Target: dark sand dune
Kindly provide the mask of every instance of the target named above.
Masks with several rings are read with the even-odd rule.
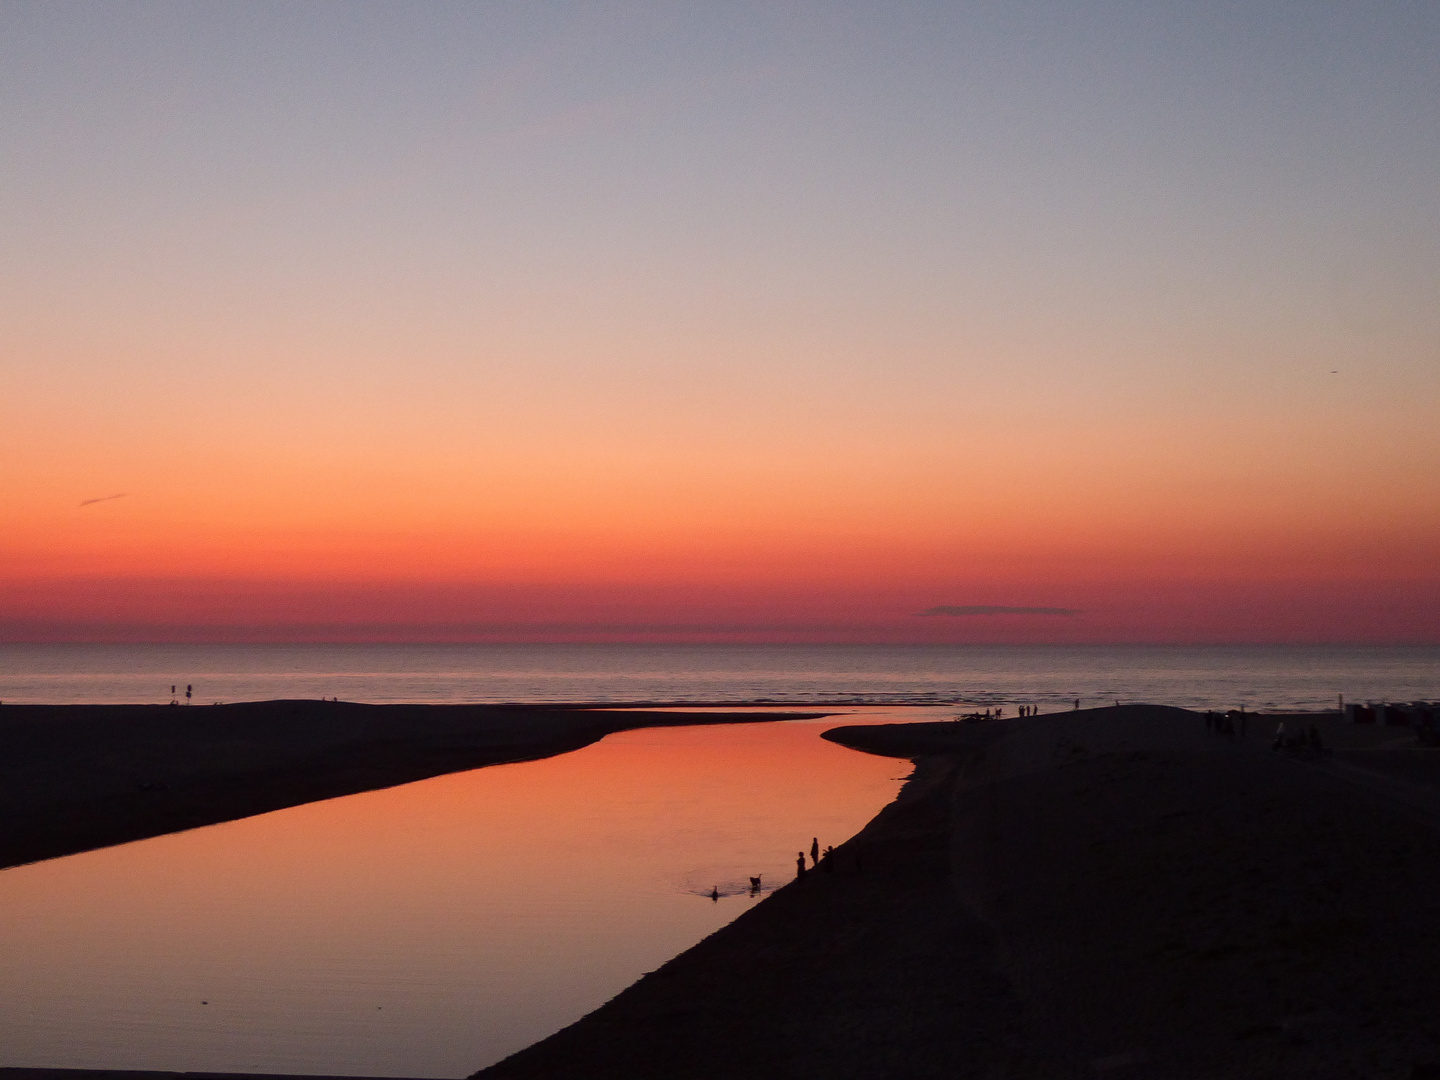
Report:
[[[830,738],[877,753],[918,756],[917,781],[842,853],[838,870],[787,887],[580,1022],[478,1075],[484,1077],[1057,1077],[1440,1077],[1440,816],[1430,810],[1440,758],[1397,729],[1346,729],[1333,717],[1306,717],[1343,745],[1329,758],[1294,759],[1268,749],[1275,720],[1251,721],[1248,739],[1208,733],[1200,716],[1177,709],[1133,706],[987,724],[904,725],[836,730]]]
[[[610,733],[638,727],[769,720],[824,715],[763,713],[625,712],[532,706],[371,705],[316,701],[272,701],[209,706],[0,706],[0,867],[44,859],[486,765],[545,757],[582,747]]]

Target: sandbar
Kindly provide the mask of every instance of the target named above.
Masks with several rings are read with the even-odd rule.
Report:
[[[577,749],[614,732],[643,727],[766,721],[822,717],[825,712],[667,712],[572,706],[384,705],[306,700],[286,700],[199,706],[0,704],[0,868],[46,859],[488,765],[536,759]]]

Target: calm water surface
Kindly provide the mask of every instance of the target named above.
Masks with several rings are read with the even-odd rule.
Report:
[[[560,758],[476,770],[0,872],[0,1065],[461,1077],[561,1028],[751,906],[746,879],[757,872],[772,886],[791,879],[796,850],[849,838],[893,797],[909,764],[841,749],[817,737],[833,720],[815,723],[752,724],[626,732]],[[916,719],[932,710],[875,714],[870,719]]]
[[[624,645],[11,645],[0,645],[0,702],[168,702],[170,684],[193,684],[198,702],[330,697],[369,702],[626,701],[733,701],[822,702],[844,699],[884,703],[950,702],[977,706],[1097,704],[1117,699],[1192,707],[1317,708],[1330,707],[1342,693],[1350,700],[1413,700],[1440,697],[1440,646],[1110,646]]]

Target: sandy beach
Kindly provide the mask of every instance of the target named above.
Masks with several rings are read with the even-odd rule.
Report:
[[[1296,756],[1270,748],[1278,717],[1251,717],[1245,736],[1210,731],[1199,713],[1138,705],[977,724],[937,723],[835,728],[826,737],[857,750],[914,759],[915,772],[898,799],[835,853],[829,869],[812,870],[564,1030],[475,1075],[492,1080],[549,1077],[1123,1077],[1440,1077],[1440,931],[1433,909],[1440,868],[1440,757],[1403,728],[1347,725],[1334,713],[1286,717],[1289,727],[1316,725],[1331,752]],[[96,749],[50,805],[70,808],[70,833],[34,827],[20,836],[75,842],[100,806],[144,807],[146,798],[176,792],[167,821],[198,813],[197,791],[247,792],[249,804],[313,796],[577,746],[621,725],[696,721],[696,716],[393,708],[264,705],[266,723],[295,736],[234,743],[258,718],[214,709],[136,711],[128,722],[155,727],[147,750]],[[79,712],[52,729],[76,738],[87,724],[121,729],[119,716]],[[5,706],[5,738],[25,749],[15,730],[45,718]],[[32,761],[62,763],[78,744],[31,746]],[[127,825],[158,829],[163,818],[134,811]],[[18,1080],[43,1080],[46,1070],[0,1070]],[[137,790],[134,776],[157,776],[167,787]],[[45,804],[31,799],[29,821],[44,822]],[[162,753],[164,731],[189,749]],[[17,782],[4,797],[25,808]]]
[[[1440,761],[1402,728],[1348,728],[1333,716],[1291,717],[1289,723],[1316,723],[1334,753],[1300,760],[1269,749],[1277,718],[1251,719],[1247,738],[1209,732],[1200,715],[1162,707],[1128,706],[988,724],[904,725],[836,730],[829,736],[849,746],[917,758],[917,774],[900,799],[837,853],[836,869],[795,882],[573,1026],[477,1075],[488,1079],[557,1076],[1118,1077],[1415,1077],[1439,1075],[1440,932],[1433,912],[1440,877],[1440,804],[1433,783]]]
[[[96,705],[0,705],[0,868],[64,855],[488,765],[546,757],[582,747],[613,732],[642,727],[813,718],[825,713],[615,711],[577,707],[429,705],[378,705],[316,701],[273,701],[202,706]]]

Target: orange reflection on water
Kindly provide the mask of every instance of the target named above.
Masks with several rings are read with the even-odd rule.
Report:
[[[561,758],[471,771],[0,873],[0,1041],[10,1065],[447,1076],[464,1075],[570,1022],[754,903],[742,889],[750,874],[788,881],[799,848],[840,842],[863,826],[896,791],[907,764],[850,752],[819,739],[817,724],[745,724],[627,732]],[[716,903],[701,894],[739,889]]]

